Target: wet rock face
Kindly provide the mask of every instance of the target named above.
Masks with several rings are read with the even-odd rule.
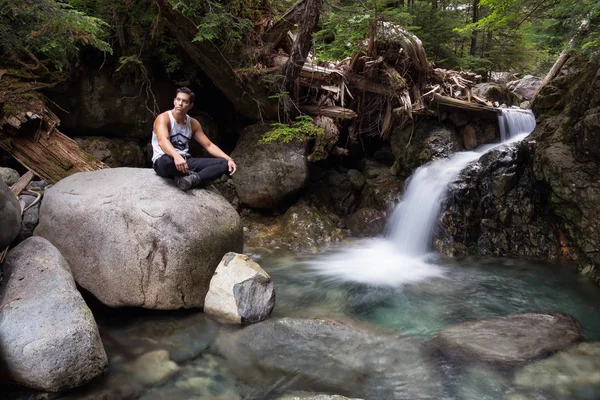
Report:
[[[583,339],[583,330],[578,321],[570,315],[562,313],[550,313],[546,314],[524,314],[492,319],[470,322],[454,325],[443,329],[431,340],[431,345],[446,358],[458,363],[482,362],[491,364],[512,366],[526,363],[530,361],[565,349],[571,345]]]
[[[251,248],[260,248],[267,251],[271,250],[284,249],[304,253],[314,253],[319,249],[340,241],[345,237],[345,233],[337,226],[340,220],[335,214],[327,212],[306,201],[301,201],[291,207],[281,216],[269,218],[258,218],[251,216],[244,219],[244,243]]]
[[[534,109],[545,112],[532,136],[536,141],[533,170],[535,178],[551,188],[549,210],[571,243],[571,251],[577,259],[583,273],[589,275],[596,281],[600,281],[600,275],[597,270],[600,260],[600,179],[598,179],[600,168],[600,140],[597,135],[600,125],[600,64],[573,59],[565,67],[566,74],[551,82],[550,87],[542,89],[534,105]],[[560,93],[562,97],[551,110],[546,108],[556,93]]]
[[[472,254],[506,256],[513,255],[544,258],[556,258],[560,253],[560,235],[551,224],[547,217],[547,204],[548,188],[535,180],[533,175],[531,153],[531,144],[524,143],[502,147],[484,155],[476,162],[467,167],[449,187],[447,197],[443,204],[435,240],[435,248],[448,255],[457,255]]]
[[[442,397],[441,388],[433,367],[418,344],[407,338],[394,334],[375,332],[367,327],[357,326],[326,319],[286,318],[259,323],[232,334],[223,334],[215,341],[216,349],[231,362],[235,374],[244,380],[258,384],[274,379],[285,379],[292,386],[302,390],[320,390],[371,399],[386,400],[404,400],[434,399]]]
[[[397,170],[401,175],[406,176],[410,175],[416,168],[432,160],[446,157],[461,149],[460,142],[453,129],[434,120],[425,119],[418,122],[414,127],[412,125],[396,127],[392,132],[390,139],[392,149],[398,165]]]
[[[473,120],[460,129],[461,136],[463,141],[463,145],[466,150],[470,150],[482,145],[500,141],[500,135],[498,129],[498,125],[497,121],[485,120]]]
[[[361,208],[346,218],[346,227],[349,229],[353,236],[360,237],[374,237],[382,234],[384,230],[386,222],[386,213],[382,211],[371,209]]]

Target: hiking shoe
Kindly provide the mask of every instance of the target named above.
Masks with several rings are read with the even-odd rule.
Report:
[[[191,173],[178,179],[178,180],[176,184],[179,189],[185,191],[189,190],[191,188],[199,186],[201,184],[201,180],[197,173]]]

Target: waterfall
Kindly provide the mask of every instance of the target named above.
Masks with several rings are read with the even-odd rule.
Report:
[[[501,113],[498,117],[498,122],[500,133],[501,143],[517,135],[532,133],[536,125],[535,118],[531,110],[527,109],[501,108]]]
[[[500,131],[503,139],[501,143],[482,146],[472,151],[459,152],[449,158],[436,160],[418,168],[409,180],[402,201],[397,205],[390,218],[386,237],[357,247],[344,249],[318,258],[309,262],[314,270],[333,279],[346,280],[377,285],[396,285],[419,281],[428,278],[443,275],[443,269],[428,260],[432,238],[448,186],[470,162],[475,161],[485,153],[501,145],[522,140],[526,136],[535,128],[535,119],[530,110],[502,109],[499,119]]]
[[[427,253],[443,199],[448,185],[453,181],[463,168],[471,162],[476,160],[482,155],[484,151],[470,151],[457,153],[450,158],[437,160],[418,168],[411,177],[402,201],[397,206],[393,212],[388,224],[388,232],[387,236],[395,245],[397,250],[410,256],[419,256]]]
[[[434,161],[418,168],[411,177],[403,198],[394,211],[388,225],[388,237],[395,245],[399,251],[412,256],[421,256],[429,252],[432,236],[439,216],[440,208],[448,186],[469,163],[476,160],[485,153],[503,144],[521,140],[535,128],[535,118],[531,110],[524,110],[512,109],[501,109],[498,120],[502,139],[500,144],[482,146],[474,151],[459,152],[449,158]]]

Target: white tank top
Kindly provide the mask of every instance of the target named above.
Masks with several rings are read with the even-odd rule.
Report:
[[[183,156],[186,157],[190,156],[189,151],[189,141],[191,138],[193,133],[191,125],[191,118],[186,114],[186,124],[184,125],[177,123],[170,110],[167,112],[170,119],[169,132],[169,140],[178,153]],[[160,146],[158,142],[158,138],[154,131],[152,133],[152,142],[153,154],[152,161],[153,163],[165,153]]]

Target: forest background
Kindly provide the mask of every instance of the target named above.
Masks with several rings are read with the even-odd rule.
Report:
[[[161,22],[159,4],[166,4],[194,24],[197,30],[194,42],[210,42],[237,73],[243,73],[249,69],[261,68],[267,50],[261,40],[261,34],[295,2],[286,0],[132,0],[0,0],[0,79],[0,93],[5,97],[20,93],[24,95],[53,86],[67,79],[82,64],[81,50],[103,58],[102,67],[112,68],[116,78],[135,79],[148,93],[156,71],[175,82],[194,81],[199,69],[192,63],[186,62],[187,56]],[[320,15],[319,22],[313,34],[312,46],[314,58],[319,61],[341,60],[363,47],[373,21],[382,20],[400,25],[421,39],[430,61],[441,68],[471,70],[488,78],[493,70],[542,75],[548,71],[558,56],[566,48],[596,58],[600,47],[600,4],[594,0],[476,0],[468,1],[424,0],[329,0],[312,2]],[[583,21],[587,21],[585,36],[579,42],[577,34]]]

